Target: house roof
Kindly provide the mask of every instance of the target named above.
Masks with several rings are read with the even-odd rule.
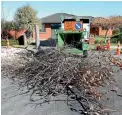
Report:
[[[90,19],[90,21],[93,21],[94,17],[90,16],[77,16],[72,14],[62,13],[56,13],[54,14],[53,14],[43,18],[41,18],[41,23],[61,23],[61,16],[63,16],[65,20],[66,19],[73,19],[77,18],[84,19]]]

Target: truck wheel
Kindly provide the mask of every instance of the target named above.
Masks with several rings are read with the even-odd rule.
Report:
[[[83,56],[84,58],[88,57],[88,51],[86,50],[83,51]]]

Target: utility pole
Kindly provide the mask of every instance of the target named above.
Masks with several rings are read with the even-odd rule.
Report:
[[[38,25],[36,25],[35,30],[36,43],[36,48],[38,51],[40,44],[40,40],[39,37],[40,39],[39,34],[39,29]]]

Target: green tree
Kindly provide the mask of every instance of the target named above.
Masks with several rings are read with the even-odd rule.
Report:
[[[14,19],[17,25],[18,29],[27,29],[27,30],[24,36],[25,36],[24,41],[25,39],[25,46],[27,43],[27,39],[29,44],[30,43],[33,29],[35,28],[35,24],[36,25],[40,26],[40,21],[38,17],[37,16],[37,11],[33,9],[30,5],[26,5],[22,7],[17,9],[16,13],[15,14]]]
[[[36,24],[39,25],[40,25],[40,21],[37,16],[37,12],[30,6],[28,5],[26,5],[22,7],[17,9],[16,13],[15,14],[14,18],[18,27],[20,28],[18,29],[27,29],[27,30],[32,32]]]

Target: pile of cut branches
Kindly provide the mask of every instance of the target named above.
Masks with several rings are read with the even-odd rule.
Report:
[[[111,62],[117,66],[122,70],[122,60],[118,57],[113,57],[111,61],[113,61]]]
[[[54,48],[48,48],[44,49],[40,49],[36,54],[33,54],[29,52],[25,53],[21,53],[21,52],[17,54],[21,57],[18,63],[16,63],[16,66],[11,67],[10,69],[8,65],[2,67],[2,71],[5,71],[5,69],[9,68],[9,72],[10,73],[7,73],[12,80],[18,82],[20,87],[27,87],[27,92],[31,92],[30,100],[33,102],[38,101],[39,105],[46,102],[50,102],[52,98],[58,96],[62,94],[73,97],[70,99],[74,99],[78,101],[82,107],[83,108],[82,113],[86,115],[93,114],[99,114],[104,115],[103,111],[101,111],[102,107],[100,104],[95,104],[94,102],[98,103],[99,99],[101,99],[103,94],[97,91],[98,88],[107,84],[112,83],[114,82],[113,73],[113,68],[112,70],[110,59],[113,58],[109,54],[102,52],[93,52],[95,51],[90,52],[89,57],[87,58],[83,58],[82,55],[73,55],[68,53],[64,53],[64,49],[60,50],[60,51]],[[26,62],[23,66],[19,67],[18,64],[23,62],[22,58],[23,59],[27,61]],[[35,94],[36,95],[37,95],[41,98],[37,99],[34,99]]]

